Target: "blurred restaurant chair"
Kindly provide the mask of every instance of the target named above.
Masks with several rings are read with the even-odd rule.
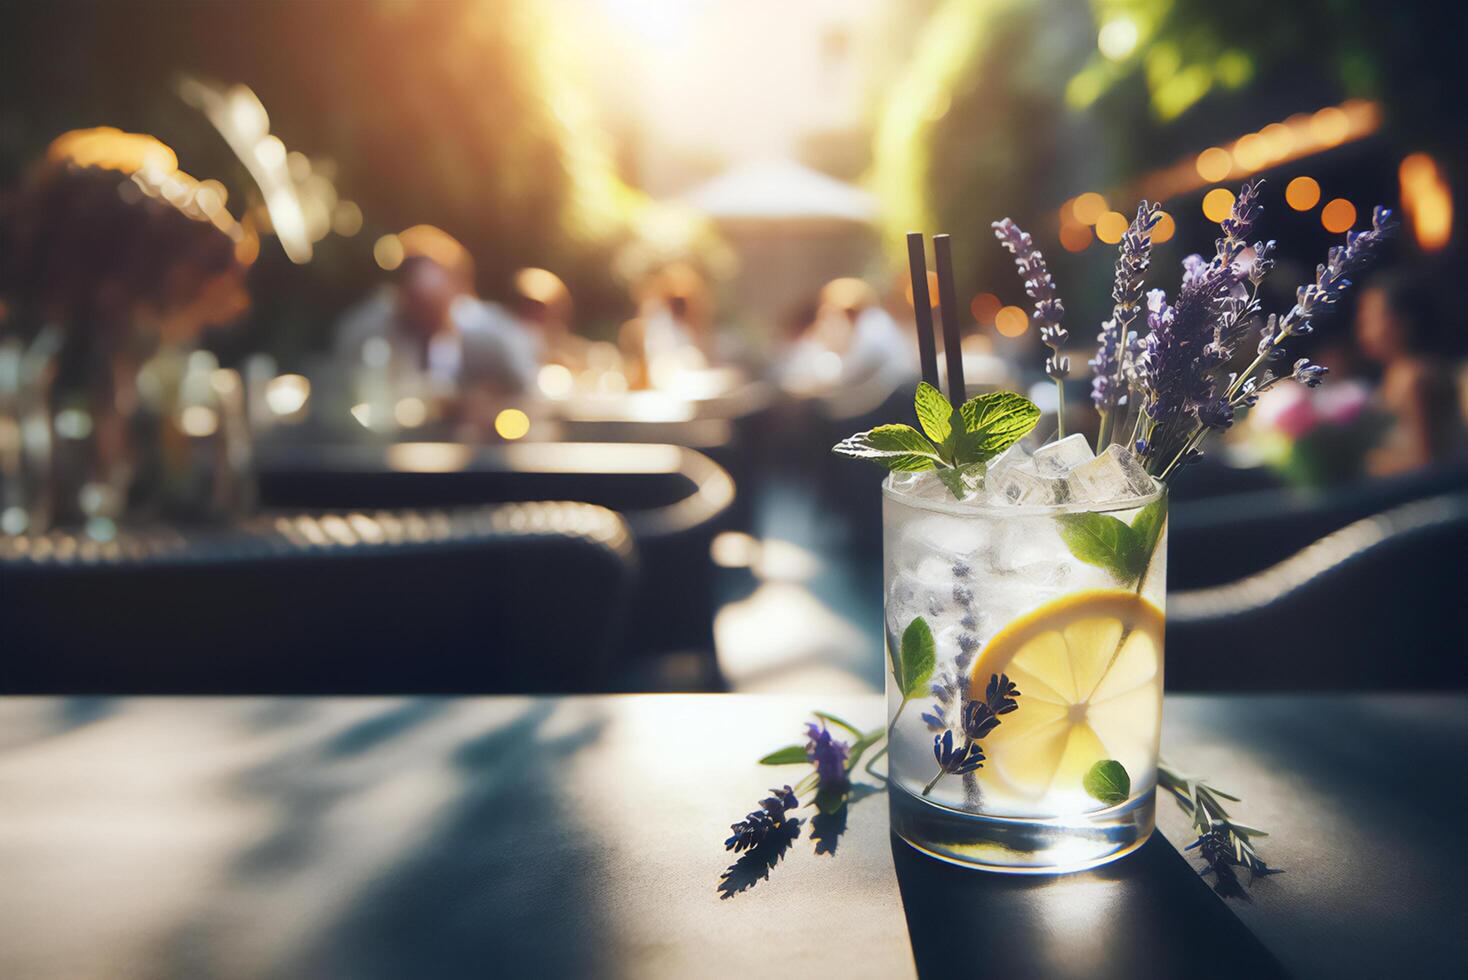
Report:
[[[737,488],[728,473],[703,453],[673,445],[598,443],[519,443],[490,448],[453,443],[401,443],[388,446],[283,447],[260,458],[261,502],[274,507],[372,508],[402,506],[458,506],[510,501],[579,500],[618,511],[625,519],[639,556],[638,577],[617,672],[630,668],[635,660],[646,677],[647,660],[673,653],[696,654],[703,667],[698,687],[716,688],[719,684],[713,656],[714,571],[709,548],[716,533],[727,529]]]
[[[1468,549],[1468,494],[1451,494],[1414,501],[1347,525],[1266,570],[1227,585],[1170,593],[1167,614],[1167,688],[1172,691],[1264,690],[1461,690],[1468,687],[1468,605],[1464,601],[1462,556]]]
[[[1372,479],[1342,487],[1313,491],[1286,488],[1252,491],[1201,498],[1170,492],[1169,564],[1168,585],[1172,591],[1196,589],[1230,582],[1263,570],[1330,533],[1369,516],[1416,500],[1468,490],[1468,463],[1458,462],[1395,477]]]
[[[627,526],[614,512],[582,503],[529,503],[455,510],[299,514],[257,518],[234,529],[125,531],[106,543],[60,534],[0,538],[0,616],[6,635],[0,658],[0,690],[8,694],[346,694],[575,692],[601,689],[630,594],[635,558]]]

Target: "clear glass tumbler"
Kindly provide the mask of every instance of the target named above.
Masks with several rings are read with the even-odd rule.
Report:
[[[915,848],[953,863],[1018,874],[1073,871],[1109,862],[1139,847],[1152,832],[1163,690],[1163,638],[1166,550],[1166,499],[1160,484],[1149,495],[1101,505],[1009,506],[909,494],[891,477],[884,485],[884,572],[892,829]]]

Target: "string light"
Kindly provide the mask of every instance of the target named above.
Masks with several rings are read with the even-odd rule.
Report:
[[[1402,205],[1417,244],[1427,253],[1443,249],[1451,239],[1453,216],[1452,197],[1450,187],[1437,161],[1428,154],[1418,152],[1405,157],[1399,167]]]
[[[1127,218],[1119,212],[1109,211],[1097,218],[1095,232],[1098,239],[1107,244],[1116,244],[1120,242],[1128,226]]]
[[[1152,242],[1161,244],[1168,241],[1174,237],[1176,229],[1175,222],[1171,215],[1163,211],[1158,213],[1158,219],[1152,231]]]
[[[1285,195],[1287,204],[1296,211],[1307,211],[1318,205],[1321,195],[1321,190],[1317,181],[1308,176],[1299,176],[1290,181],[1286,188]]]
[[[1205,195],[1202,202],[1202,210],[1206,218],[1216,223],[1223,221],[1231,213],[1235,200],[1234,194],[1225,188],[1214,188]]]
[[[1083,225],[1094,225],[1098,220],[1108,209],[1108,204],[1106,200],[1101,194],[1094,192],[1087,192],[1078,196],[1072,204],[1071,211],[1075,219]]]
[[[1218,147],[1211,147],[1198,154],[1195,166],[1198,176],[1206,182],[1213,183],[1227,178],[1232,167],[1232,158],[1226,150]]]
[[[1342,233],[1351,229],[1356,224],[1357,212],[1355,206],[1347,200],[1342,198],[1336,198],[1326,204],[1321,213],[1321,221],[1324,228],[1328,231],[1334,233]]]

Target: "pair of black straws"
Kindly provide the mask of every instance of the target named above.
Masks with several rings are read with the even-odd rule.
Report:
[[[933,247],[946,358],[949,402],[956,407],[964,403],[966,395],[957,302],[954,283],[950,236],[946,234],[933,235]],[[909,232],[907,239],[913,302],[923,380],[938,389],[939,383],[931,298],[928,286],[924,237],[920,232]]]

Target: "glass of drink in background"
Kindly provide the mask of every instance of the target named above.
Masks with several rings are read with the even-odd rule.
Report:
[[[952,863],[1017,873],[1071,871],[1106,863],[1140,846],[1152,832],[1162,701],[1166,528],[1165,491],[1116,445],[1096,458],[1082,436],[1074,436],[1027,454],[1016,445],[991,462],[983,488],[959,501],[933,473],[894,473],[884,484],[885,625],[890,659],[887,681],[892,829],[916,848]]]

